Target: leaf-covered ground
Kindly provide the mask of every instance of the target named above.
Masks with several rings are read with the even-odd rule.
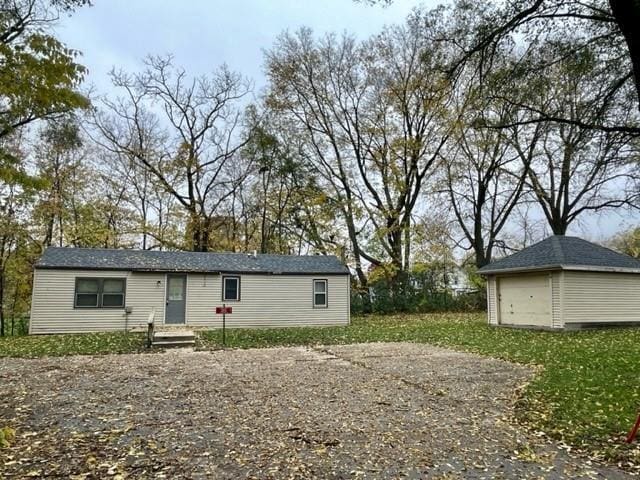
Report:
[[[640,449],[637,443],[630,446],[622,441],[632,425],[640,408],[640,328],[625,328],[572,332],[553,332],[489,327],[486,323],[486,314],[440,314],[355,317],[349,327],[254,330],[228,330],[227,345],[243,348],[286,345],[343,344],[384,341],[404,341],[434,344],[472,352],[520,363],[544,367],[523,393],[517,411],[518,418],[534,429],[542,431],[577,448],[585,449],[592,456],[618,462],[632,468],[640,467]],[[220,344],[220,332],[210,331],[201,333],[201,348],[218,348]]]
[[[622,441],[631,426],[640,407],[640,329],[618,329],[578,332],[548,332],[504,329],[489,327],[483,314],[433,314],[355,317],[351,325],[343,327],[248,330],[227,330],[227,345],[236,348],[346,344],[370,342],[417,342],[445,346],[521,363],[541,366],[539,373],[522,393],[516,409],[517,418],[534,431],[541,431],[576,448],[585,450],[593,457],[618,462],[626,468],[640,469],[640,454],[639,443],[629,446]],[[144,334],[109,333],[105,334],[37,336],[0,338],[0,357],[31,357],[84,354],[124,353],[144,351]],[[214,350],[220,348],[220,331],[199,332],[199,349]]]
[[[0,409],[0,422],[16,432],[8,448],[0,449],[0,472],[7,477],[86,478],[548,478],[627,478],[624,472],[571,456],[544,437],[532,436],[512,421],[514,391],[531,377],[534,369],[498,360],[412,343],[373,344],[200,352],[175,351],[151,355],[114,355],[29,359],[3,359],[0,364],[3,399]]]
[[[105,333],[70,334],[64,335],[41,335],[6,337],[0,337],[0,357],[11,357],[34,358],[45,356],[85,355],[141,352],[145,350],[146,340],[145,333],[110,332]]]

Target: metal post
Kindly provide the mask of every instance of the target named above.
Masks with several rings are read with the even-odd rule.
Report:
[[[153,343],[154,329],[154,323],[152,322],[148,322],[147,337],[147,348],[151,348]]]
[[[635,423],[628,435],[626,439],[626,443],[632,443],[637,433],[640,428],[640,413],[639,413]]]
[[[223,317],[222,336],[222,342],[224,348],[226,345],[226,304],[223,304]]]

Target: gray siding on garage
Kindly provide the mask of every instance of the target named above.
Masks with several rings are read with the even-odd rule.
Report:
[[[95,270],[35,269],[30,328],[32,334],[96,332],[123,330],[127,328],[146,327],[149,315],[153,310],[156,325],[164,325],[165,291],[166,274]],[[233,309],[233,314],[227,317],[227,327],[261,327],[343,325],[349,323],[350,300],[348,275],[267,275],[251,274],[241,276],[241,298],[239,302],[227,302]],[[221,285],[222,275],[193,273],[187,276],[186,326],[214,328],[221,326],[221,316],[215,315],[215,307],[222,304]],[[126,305],[134,309],[127,320],[124,309],[74,309],[75,281],[76,277],[126,277]],[[314,308],[312,302],[313,278],[328,279],[328,308]]]
[[[640,322],[640,275],[632,273],[610,273],[579,271],[564,271],[563,294],[564,323]]]
[[[156,322],[162,322],[164,314],[164,274],[128,272],[124,271],[35,269],[30,326],[30,333],[36,334],[59,333],[78,333],[123,330],[127,328],[146,326],[149,315],[154,310]],[[74,309],[75,277],[117,277],[126,278],[126,305],[134,309],[127,320],[123,309]]]

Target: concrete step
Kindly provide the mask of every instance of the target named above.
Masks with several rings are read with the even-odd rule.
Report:
[[[152,346],[156,346],[164,348],[177,347],[187,347],[195,345],[195,335],[193,331],[187,330],[160,330],[154,332],[152,343]]]
[[[156,342],[194,342],[196,341],[196,337],[187,335],[183,335],[172,337],[156,337],[154,334],[153,341]]]
[[[195,346],[195,340],[154,340],[152,343],[152,347],[167,348],[190,347]]]
[[[193,331],[181,330],[183,331],[154,331],[154,338],[163,339],[191,339],[196,337]]]

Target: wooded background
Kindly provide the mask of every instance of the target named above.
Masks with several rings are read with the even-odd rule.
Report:
[[[357,310],[424,309],[478,306],[472,301],[453,302],[451,275],[463,272],[470,290],[483,288],[474,271],[492,260],[551,234],[562,235],[588,213],[639,208],[639,38],[640,2],[594,0],[482,2],[461,1],[431,10],[416,8],[403,24],[390,26],[363,42],[346,33],[315,35],[309,28],[283,34],[265,53],[266,89],[254,93],[251,80],[221,64],[205,76],[193,76],[170,56],[148,56],[137,71],[112,70],[113,93],[83,92],[86,70],[78,61],[78,52],[56,40],[53,24],[60,15],[91,6],[88,0],[0,0],[0,334],[23,332],[29,308],[33,264],[46,246],[61,246],[338,255],[352,268]],[[632,255],[640,255],[640,229],[635,228],[611,238],[610,245]]]

